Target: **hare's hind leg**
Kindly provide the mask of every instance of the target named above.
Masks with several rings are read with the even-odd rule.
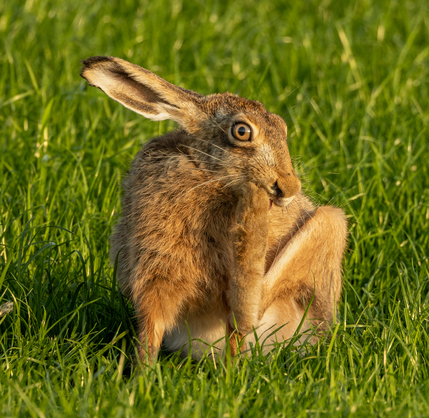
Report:
[[[138,329],[138,335],[140,344],[139,351],[140,358],[144,361],[147,355],[149,363],[156,360],[163,340],[165,332],[171,330],[175,325],[179,312],[180,307],[184,299],[182,293],[175,290],[173,285],[166,281],[153,279],[152,281],[148,280],[142,288],[136,286],[133,291],[133,297],[139,324]]]
[[[301,319],[305,309],[314,294],[314,298],[308,313],[309,322],[315,325],[332,321],[340,295],[342,283],[341,276],[341,265],[347,237],[347,223],[342,209],[327,206],[318,208],[316,212],[295,234],[280,252],[267,272],[264,277],[263,297],[259,316],[262,322],[272,312],[277,321],[277,327],[286,324],[287,334],[294,333]]]

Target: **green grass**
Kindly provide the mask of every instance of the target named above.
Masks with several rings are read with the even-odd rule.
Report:
[[[0,316],[0,416],[139,417],[146,416],[263,417],[348,416],[429,417],[429,149],[428,145],[429,103],[429,6],[426,0],[404,1],[215,1],[98,1],[0,0],[0,306],[13,301],[13,311]],[[336,338],[297,351],[284,343],[266,357],[258,354],[233,364],[205,359],[198,363],[164,355],[158,364],[139,373],[133,362],[136,346],[132,306],[119,294],[108,259],[108,238],[120,212],[121,178],[144,141],[174,128],[171,122],[153,123],[131,113],[79,79],[80,60],[93,55],[116,55],[148,68],[172,82],[206,94],[224,90],[262,101],[268,109],[284,117],[289,126],[289,145],[309,192],[321,205],[330,202],[343,207],[349,216],[350,236],[344,263],[344,290],[337,323],[332,326]]]

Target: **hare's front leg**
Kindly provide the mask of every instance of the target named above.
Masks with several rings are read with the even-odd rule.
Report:
[[[234,318],[236,322],[240,337],[249,332],[257,325],[261,302],[261,295],[264,273],[265,260],[267,249],[269,200],[266,192],[252,183],[245,185],[239,199],[236,211],[236,223],[232,231],[234,254],[234,264],[229,285],[228,302],[231,310],[230,325],[234,327]]]
[[[332,321],[341,292],[342,283],[341,276],[341,265],[347,237],[347,222],[342,208],[327,207],[319,207],[313,216],[309,218],[284,247],[274,261],[264,278],[262,302],[259,318],[271,307],[277,305],[281,306],[292,305],[288,312],[301,312],[301,316],[314,294],[314,298],[307,317],[312,325],[318,325],[322,322],[326,323]],[[284,315],[278,326],[288,323],[296,328],[301,318],[288,318],[288,313],[284,311]],[[291,334],[285,338],[292,336],[295,329],[290,329]],[[293,309],[298,305],[301,309]]]

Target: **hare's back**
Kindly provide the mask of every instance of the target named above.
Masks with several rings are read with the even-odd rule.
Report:
[[[117,277],[122,290],[126,295],[132,295],[137,281],[141,282],[151,277],[163,277],[171,281],[186,283],[191,288],[208,289],[214,281],[212,276],[223,277],[229,269],[226,265],[230,260],[232,251],[229,236],[229,227],[232,211],[231,202],[208,171],[199,169],[195,163],[195,157],[186,153],[186,140],[177,131],[162,137],[153,139],[138,153],[124,182],[123,212],[111,238],[111,264],[117,263]],[[136,268],[140,272],[136,276]],[[195,294],[190,289],[189,294]]]

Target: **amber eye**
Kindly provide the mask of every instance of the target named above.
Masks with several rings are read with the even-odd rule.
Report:
[[[247,141],[251,140],[252,132],[250,126],[244,123],[235,123],[231,128],[231,132],[233,137],[241,141]]]

